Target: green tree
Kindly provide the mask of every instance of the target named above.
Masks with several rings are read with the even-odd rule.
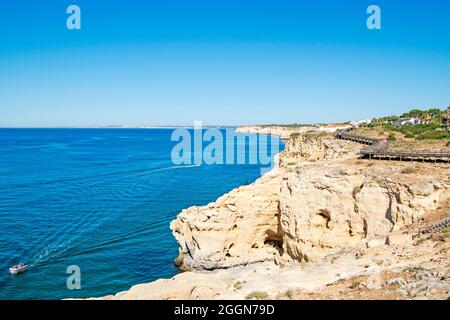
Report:
[[[440,118],[441,114],[441,110],[438,108],[432,108],[427,111],[434,119],[439,118]]]
[[[419,109],[413,109],[409,111],[408,114],[409,117],[420,117],[423,113],[423,111]]]

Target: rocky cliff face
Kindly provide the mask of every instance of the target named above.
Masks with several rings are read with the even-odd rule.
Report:
[[[278,253],[277,244],[280,240],[278,219],[279,213],[280,181],[276,168],[252,184],[238,188],[223,196],[213,203],[203,207],[193,207],[183,210],[170,226],[176,239],[180,245],[177,262],[182,269],[204,269],[208,270],[231,267],[270,260]]]
[[[368,167],[369,162],[357,163],[345,161],[338,161],[329,163],[305,164],[283,171],[280,195],[280,226],[284,251],[292,260],[317,261],[326,255],[347,247],[363,247],[384,244],[388,235],[392,232],[416,222],[429,210],[436,209],[439,202],[449,194],[449,189],[444,176],[439,177],[430,170],[424,175],[413,177],[409,174],[402,174],[402,166],[377,163]]]
[[[361,146],[352,142],[337,140],[330,136],[315,133],[311,134],[291,134],[284,151],[280,154],[277,167],[251,185],[241,187],[221,197],[215,202],[203,207],[192,207],[182,211],[171,224],[171,229],[180,246],[177,262],[182,269],[207,270],[240,266],[265,261],[285,262],[290,261],[318,261],[325,256],[349,247],[360,248],[384,244],[390,233],[417,221],[429,210],[433,210],[450,194],[448,179],[450,171],[448,165],[440,165],[439,170],[432,166],[394,162],[377,162],[355,159]],[[415,167],[414,174],[403,173],[405,167]]]
[[[315,161],[325,160],[352,159],[357,158],[362,146],[349,141],[335,139],[332,134],[317,132],[309,132],[307,133],[295,133],[291,134],[283,152],[280,154],[280,163],[282,167],[289,164],[295,164],[306,161],[304,160]]]
[[[243,133],[253,133],[273,135],[287,140],[293,133],[303,133],[311,131],[317,131],[319,128],[312,126],[245,126],[236,128],[236,132]]]
[[[126,291],[101,299],[245,299],[262,293],[271,298],[329,298],[354,297],[375,299],[379,297],[397,299],[429,297],[444,299],[448,297],[450,270],[448,266],[448,231],[443,230],[440,234],[416,240],[418,226],[426,226],[423,217],[438,219],[443,215],[449,216],[450,166],[446,164],[431,164],[361,160],[355,159],[361,146],[352,142],[335,140],[332,136],[309,132],[290,134],[284,151],[277,156],[276,167],[252,184],[234,190],[206,206],[189,208],[182,211],[171,224],[171,229],[180,246],[177,262],[183,270],[193,270],[173,277],[135,286]],[[437,276],[423,280],[418,271]],[[400,287],[394,287],[392,283],[400,283]],[[360,283],[356,290],[353,283]]]

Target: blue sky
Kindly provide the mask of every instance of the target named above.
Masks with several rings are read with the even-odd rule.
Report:
[[[412,108],[447,107],[450,103],[450,2],[446,0],[406,1],[355,0],[325,1],[182,0],[147,1],[135,0],[120,1],[84,0],[8,0],[0,2],[0,126],[27,127],[113,125],[191,125],[195,119],[208,124],[234,125],[258,123],[328,122],[367,118],[404,112]],[[382,12],[382,29],[374,31],[366,29],[366,9],[371,4],[380,5]],[[82,12],[82,29],[71,31],[66,28],[66,7],[71,4],[79,5]]]

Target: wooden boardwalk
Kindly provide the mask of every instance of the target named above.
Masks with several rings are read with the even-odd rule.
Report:
[[[411,227],[414,233],[412,237],[412,239],[416,239],[421,238],[422,235],[426,235],[432,233],[439,232],[445,229],[450,227],[450,218],[448,218],[448,213],[447,216],[441,216],[441,218],[433,223],[430,224],[430,222],[426,220],[425,223],[427,224],[424,226],[420,226],[416,229],[415,225],[411,226],[407,226],[408,230],[411,230]],[[418,231],[414,232],[414,229]]]
[[[352,127],[344,130],[339,130],[336,134],[336,138],[346,140],[352,141],[364,144],[369,146],[360,151],[360,155],[365,158],[383,160],[417,161],[430,162],[445,162],[450,163],[450,152],[445,150],[437,151],[411,150],[400,151],[396,150],[389,150],[389,143],[382,143],[382,139],[372,138],[359,135],[352,135],[350,132],[356,128]]]
[[[364,149],[360,151],[361,155],[370,159],[393,160],[407,161],[440,162],[446,162],[450,163],[450,153],[443,151],[404,151],[388,150],[387,148],[379,149],[370,147]]]
[[[352,135],[347,132],[352,131],[348,129],[346,129],[339,132],[335,136],[340,139],[352,141],[368,145],[379,144],[381,141],[381,139],[367,137],[359,135]]]
[[[430,233],[439,231],[444,229],[450,227],[450,218],[446,218],[439,221],[426,227],[427,228],[420,228],[419,231],[419,235],[422,234]]]

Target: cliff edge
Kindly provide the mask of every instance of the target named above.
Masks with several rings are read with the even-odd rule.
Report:
[[[250,185],[238,188],[223,196],[216,201],[204,207],[192,207],[182,211],[171,224],[171,229],[180,246],[180,252],[177,262],[183,270],[208,270],[233,267],[266,261],[318,261],[325,256],[345,248],[360,248],[385,242],[390,233],[419,221],[427,211],[436,209],[449,193],[448,175],[450,171],[448,165],[410,164],[411,163],[356,160],[359,150],[362,146],[356,143],[337,139],[330,135],[313,132],[291,134],[285,149],[279,156],[276,168]],[[406,167],[415,173],[407,173]]]
[[[105,298],[132,299],[184,299],[199,298],[206,299],[243,298],[254,291],[263,290],[269,297],[278,298],[289,290],[313,291],[344,279],[366,276],[375,270],[382,270],[383,277],[390,272],[398,272],[430,262],[430,255],[434,255],[435,263],[426,267],[446,275],[448,271],[448,236],[444,238],[439,249],[429,239],[416,243],[418,229],[428,217],[449,217],[450,166],[446,164],[389,161],[373,161],[358,159],[358,153],[362,146],[353,142],[335,139],[332,135],[309,130],[304,127],[297,131],[287,128],[239,127],[238,132],[269,133],[279,135],[287,140],[285,149],[277,156],[276,167],[253,183],[236,189],[205,206],[196,206],[183,210],[169,226],[180,246],[176,264],[185,272],[169,280],[159,280],[150,284],[134,286],[131,290]],[[450,289],[447,281],[441,292]]]

